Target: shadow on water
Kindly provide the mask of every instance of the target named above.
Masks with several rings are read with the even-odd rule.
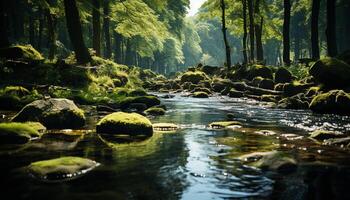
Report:
[[[82,134],[62,134],[63,130],[48,134],[40,140],[10,150],[2,148],[0,155],[1,164],[0,169],[3,194],[8,199],[150,199],[286,199],[350,199],[346,183],[350,181],[348,150],[336,147],[320,145],[307,138],[308,132],[319,128],[347,132],[350,128],[350,118],[330,115],[315,115],[307,111],[283,110],[273,109],[254,101],[213,97],[209,99],[196,99],[177,96],[163,101],[168,109],[166,115],[152,119],[153,123],[166,122],[179,124],[180,130],[170,133],[156,133],[151,137],[133,143],[124,138],[123,143],[104,136],[100,136],[88,130]],[[22,169],[32,162],[61,156],[79,156],[89,158],[101,163],[99,167],[79,179],[61,183],[43,183],[28,176]],[[294,157],[299,162],[296,172],[286,174],[264,171],[248,165],[238,158],[243,155],[254,152],[282,151]],[[243,128],[219,130],[208,129],[207,124],[216,121],[225,120],[227,113],[233,113],[234,119],[243,123]],[[89,117],[87,129],[92,129],[100,116],[93,114]],[[276,133],[271,135],[260,135],[255,132],[260,130],[268,130]]]

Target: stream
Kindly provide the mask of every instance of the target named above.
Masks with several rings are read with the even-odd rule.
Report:
[[[166,115],[150,119],[153,123],[166,122],[178,124],[181,129],[170,133],[156,133],[148,140],[137,143],[118,145],[106,141],[93,132],[89,131],[84,135],[60,134],[71,130],[61,130],[51,134],[47,134],[41,139],[19,148],[2,147],[0,151],[2,196],[12,199],[85,199],[187,199],[191,200],[222,199],[350,199],[349,183],[350,179],[350,168],[349,149],[318,144],[307,137],[309,132],[318,129],[333,130],[350,133],[350,117],[333,115],[318,115],[306,110],[285,110],[269,108],[269,104],[246,99],[236,99],[218,96],[202,99],[183,97],[177,95],[171,99],[162,99],[162,103],[167,106]],[[87,157],[102,164],[96,169],[77,179],[61,183],[48,183],[39,181],[29,176],[25,171],[24,167],[35,161],[56,158],[61,156],[74,156]],[[243,163],[238,157],[248,153],[274,150],[282,151],[295,157],[298,162],[298,168],[295,172],[286,174],[261,170]],[[208,124],[215,121],[225,121],[227,113],[232,113],[235,121],[241,122],[244,127],[238,130],[234,129],[216,130],[207,128]],[[98,119],[103,116],[91,111],[86,129],[92,130]],[[258,130],[270,130],[278,134],[268,136],[255,134]],[[13,113],[0,111],[8,119]]]

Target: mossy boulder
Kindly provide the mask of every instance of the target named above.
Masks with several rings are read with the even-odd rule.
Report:
[[[308,84],[305,84],[295,81],[292,83],[287,83],[283,85],[283,91],[285,96],[293,96],[301,93],[305,93],[312,85]]]
[[[226,87],[231,86],[232,86],[232,81],[228,79],[216,78],[214,79],[213,80],[212,87],[214,92],[220,92],[226,88]]]
[[[27,170],[33,177],[46,182],[58,182],[71,180],[79,177],[83,175],[92,170],[100,164],[92,160],[86,158],[76,157],[62,157],[60,158],[54,159],[34,162],[27,166]]]
[[[192,96],[192,97],[197,98],[209,98],[209,97],[208,93],[204,92],[194,92]]]
[[[318,82],[323,84],[327,87],[332,88],[341,88],[348,87],[350,82],[350,65],[346,63],[335,58],[323,58],[315,63],[311,68],[309,72]]]
[[[214,66],[204,65],[206,66],[203,66],[200,68],[201,70],[202,71],[208,75],[212,75],[210,76],[218,74],[220,71],[220,67]]]
[[[137,89],[129,91],[128,96],[132,97],[137,96],[147,96],[147,92],[145,90],[141,89]]]
[[[158,107],[153,107],[149,108],[143,112],[147,115],[154,115],[152,116],[164,115],[166,111],[162,108]]]
[[[36,61],[40,61],[44,60],[44,57],[35,49],[30,45],[23,46],[19,45],[17,45],[15,46],[4,48],[0,48],[0,57],[3,58],[13,60]]]
[[[311,110],[317,113],[321,113],[325,114],[326,113],[335,114],[346,115],[350,115],[350,95],[342,90],[334,90],[315,96],[311,102],[310,107]]]
[[[235,90],[237,89],[232,88],[229,92],[229,97],[234,98],[239,98],[244,97],[244,93],[240,91]]]
[[[207,75],[203,72],[199,71],[193,71],[195,72],[189,71],[185,73],[181,76],[181,83],[189,82],[194,84],[198,84],[201,81],[206,80],[208,79]]]
[[[137,97],[128,97],[121,101],[120,104],[122,108],[129,108],[131,104],[140,103],[141,103],[147,106],[147,108],[149,108],[155,106],[160,105],[160,101],[157,97],[153,96],[139,96]]]
[[[278,69],[275,74],[274,81],[276,83],[287,83],[292,81],[293,79],[293,77],[290,71],[283,67],[282,67],[278,68]]]
[[[345,135],[340,132],[332,131],[321,130],[317,130],[310,133],[310,138],[317,140],[321,140],[321,141],[329,139],[336,138],[345,137],[343,136]]]
[[[135,113],[116,112],[106,116],[99,121],[96,127],[96,132],[99,133],[117,135],[125,135],[136,136],[141,135],[152,136],[153,133],[152,124],[149,119],[139,114]]]
[[[215,129],[221,129],[231,126],[242,126],[242,123],[237,121],[220,121],[216,122],[213,122],[209,124],[209,127]]]
[[[254,78],[251,82],[252,85],[256,87],[258,87],[261,81],[265,79],[260,76],[257,77],[254,77]]]
[[[209,94],[213,93],[207,88],[198,87],[194,88],[191,92],[193,93],[198,92],[204,92],[208,94]]]
[[[274,84],[273,80],[269,79],[265,79],[261,80],[259,84],[259,88],[267,89],[272,90],[274,89]]]
[[[44,132],[46,129],[43,125],[37,122],[31,122],[21,123],[11,122],[9,123],[0,123],[0,144],[22,144],[26,143],[35,138],[41,137]]]
[[[298,95],[293,95],[295,96],[285,98],[279,101],[277,106],[278,108],[287,109],[308,109],[309,105],[309,104],[306,100],[306,99],[302,97],[302,94]]]
[[[18,113],[14,117],[11,121],[18,122],[25,122],[30,121],[39,122],[49,129],[67,129],[72,128],[70,129],[80,128],[85,125],[85,118],[84,111],[80,109],[75,105],[73,101],[66,99],[56,98],[52,98],[47,100],[37,100],[27,105]]]
[[[261,65],[254,65],[249,67],[247,77],[248,80],[252,80],[256,77],[260,76],[260,77],[269,79],[273,79],[273,74],[271,69],[265,66]]]

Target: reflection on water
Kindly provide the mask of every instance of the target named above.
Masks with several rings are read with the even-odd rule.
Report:
[[[350,118],[330,115],[315,115],[308,111],[298,111],[273,109],[254,101],[213,97],[209,99],[196,99],[177,96],[163,101],[169,109],[166,115],[152,119],[153,123],[168,122],[180,125],[180,129],[170,133],[157,133],[152,137],[138,142],[119,144],[109,139],[89,131],[82,135],[69,135],[59,136],[59,132],[47,135],[40,140],[10,151],[1,147],[0,154],[1,163],[0,170],[4,194],[9,199],[154,199],[308,199],[346,199],[349,192],[345,188],[350,179],[348,150],[329,146],[322,146],[308,139],[307,133],[318,128],[348,132],[350,128]],[[52,184],[43,183],[33,179],[23,172],[23,167],[35,161],[55,158],[61,156],[80,156],[95,160],[102,165],[85,176],[69,182]],[[299,164],[296,173],[285,175],[262,171],[241,162],[237,157],[249,153],[274,150],[283,151],[295,157]],[[227,113],[232,113],[235,120],[244,123],[242,128],[219,130],[208,129],[206,125],[212,122],[225,120]],[[87,129],[92,129],[100,116],[93,114],[89,117]],[[257,134],[257,130],[268,130],[277,133],[267,135]]]

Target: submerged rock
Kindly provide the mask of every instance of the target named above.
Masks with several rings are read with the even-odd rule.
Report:
[[[312,102],[310,104],[310,109],[315,112],[324,114],[327,113],[334,114],[349,115],[350,113],[350,95],[342,90],[333,90],[326,93],[320,94],[313,98]]]
[[[12,122],[10,123],[0,123],[0,144],[24,144],[35,138],[40,138],[46,129],[43,125],[37,122],[33,122],[21,123]]]
[[[153,129],[156,131],[173,131],[178,129],[179,128],[178,125],[171,123],[155,123],[157,124],[153,124]]]
[[[75,105],[73,101],[66,99],[53,98],[46,100],[37,100],[25,106],[11,121],[19,122],[34,121],[39,122],[49,129],[60,129],[73,128],[71,129],[83,127],[85,123],[85,118],[84,111],[80,109]]]
[[[152,136],[153,133],[152,124],[149,120],[149,119],[141,115],[136,113],[131,113],[117,112],[106,116],[99,121],[96,127],[96,132],[98,133],[102,133],[116,135],[127,135],[134,136],[141,135]]]
[[[83,175],[92,170],[100,164],[90,159],[75,157],[62,157],[60,158],[54,159],[35,162],[30,164],[27,168],[28,171],[33,177],[43,181],[53,182],[57,182],[71,180],[79,177]]]
[[[157,107],[152,107],[144,111],[146,115],[152,115],[156,116],[159,115],[163,115],[165,114],[165,110],[163,108]]]
[[[210,128],[217,129],[221,129],[231,126],[237,126],[235,125],[241,126],[242,124],[241,122],[233,121],[220,121],[218,122],[214,122],[210,124],[209,125]]]

